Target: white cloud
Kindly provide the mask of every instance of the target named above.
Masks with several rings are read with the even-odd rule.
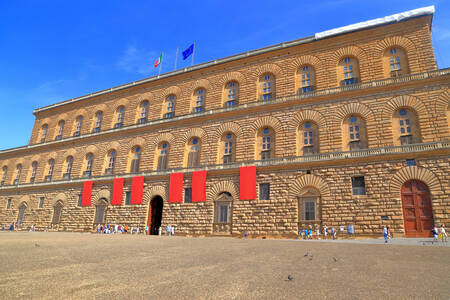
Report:
[[[128,45],[123,54],[119,59],[117,63],[118,67],[123,70],[130,73],[137,73],[141,75],[149,75],[155,71],[154,64],[158,56],[156,52],[138,48],[134,45]]]

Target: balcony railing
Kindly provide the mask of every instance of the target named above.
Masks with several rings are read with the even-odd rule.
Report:
[[[115,178],[130,178],[136,176],[167,176],[175,172],[189,173],[200,169],[210,171],[234,169],[244,166],[254,165],[258,167],[264,167],[286,165],[294,165],[313,162],[347,160],[347,159],[402,154],[417,153],[436,150],[450,150],[450,141],[437,142],[388,147],[367,149],[351,151],[326,153],[310,155],[279,158],[274,158],[263,160],[242,161],[223,164],[198,166],[194,167],[176,168],[152,171],[147,171],[136,173],[119,174],[96,176],[92,176],[88,171],[84,172],[82,178],[72,178],[69,180],[54,180],[50,183],[43,182],[35,183],[20,184],[16,186],[6,186],[0,187],[0,190],[13,188],[30,187],[52,185],[60,183],[80,183],[84,181],[88,178],[92,180],[111,180]]]

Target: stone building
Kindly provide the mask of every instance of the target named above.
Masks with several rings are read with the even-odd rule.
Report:
[[[357,235],[378,235],[383,225],[389,225],[398,235],[427,236],[433,223],[450,226],[449,144],[450,100],[449,87],[450,69],[437,69],[431,41],[433,6],[319,33],[313,36],[212,61],[61,102],[34,110],[36,119],[28,146],[0,151],[0,225],[20,221],[22,230],[34,224],[38,230],[91,231],[99,224],[119,224],[143,228],[148,224],[153,234],[160,226],[173,225],[178,235],[240,235],[245,229],[252,236],[293,236],[301,228],[324,226],[340,228],[353,227]]]

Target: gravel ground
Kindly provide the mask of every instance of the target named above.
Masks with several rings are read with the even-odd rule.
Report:
[[[450,299],[450,248],[436,245],[422,246],[421,240],[407,240],[401,244],[385,244],[380,240],[345,242],[329,241],[263,240],[224,238],[152,237],[140,235],[99,235],[83,233],[44,233],[0,232],[0,299],[322,299]]]

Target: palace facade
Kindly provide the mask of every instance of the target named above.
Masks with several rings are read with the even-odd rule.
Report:
[[[240,235],[245,229],[252,236],[293,236],[301,228],[325,226],[338,228],[352,225],[356,235],[379,235],[383,225],[389,225],[394,232],[408,237],[427,236],[434,223],[450,226],[449,154],[450,150],[450,69],[438,69],[430,40],[434,8],[424,8],[388,17],[320,33],[310,37],[232,56],[142,80],[37,109],[29,145],[0,152],[0,226],[19,221],[24,231],[34,224],[38,230],[91,231],[99,224],[118,224],[144,228],[148,225],[152,234],[161,226],[173,225],[178,235]]]

